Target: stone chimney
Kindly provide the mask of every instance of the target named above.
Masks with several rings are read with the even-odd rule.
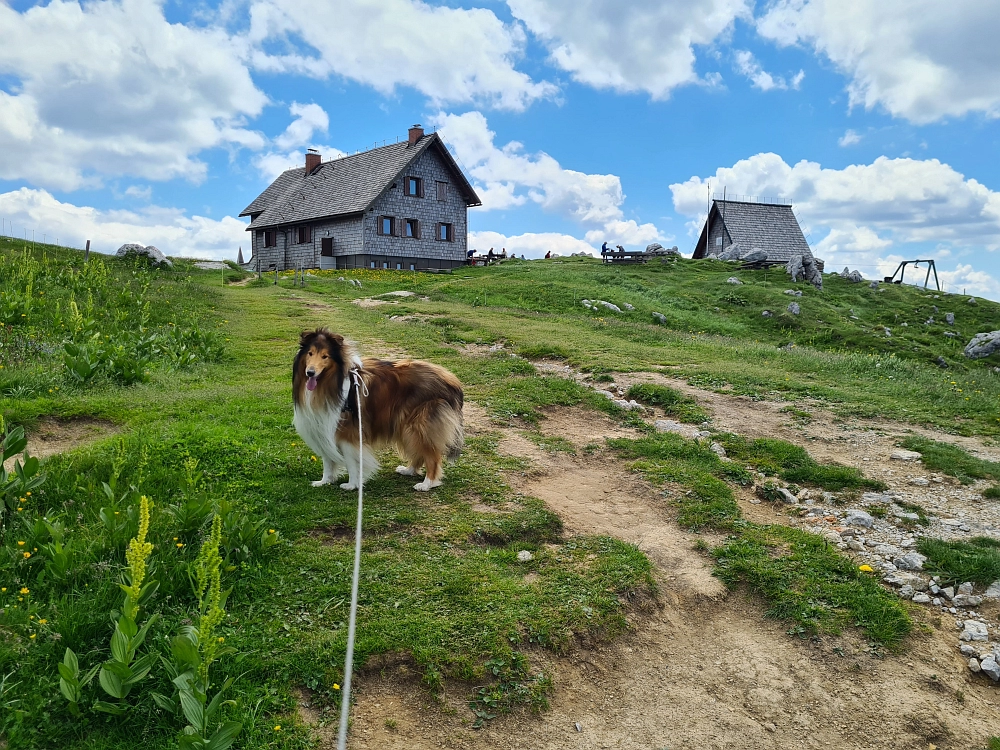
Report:
[[[321,155],[314,150],[310,149],[307,152],[305,156],[305,168],[307,174],[311,173],[314,169],[320,165],[321,161]]]
[[[408,129],[408,144],[412,146],[418,142],[424,135],[424,131],[420,124],[416,124]]]

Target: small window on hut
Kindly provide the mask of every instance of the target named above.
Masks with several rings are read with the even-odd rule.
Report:
[[[436,197],[438,201],[446,201],[447,199],[448,182],[438,181],[436,183]]]
[[[379,233],[382,235],[393,235],[394,217],[388,216],[380,216]]]
[[[419,197],[423,197],[423,181],[420,177],[406,177],[405,184],[405,194],[408,196]]]
[[[419,239],[420,234],[419,231],[419,221],[415,219],[405,219],[405,236],[407,237]]]
[[[277,243],[276,240],[277,233],[276,230],[264,230],[264,247],[275,247]]]
[[[307,225],[297,227],[297,243],[302,244],[311,242],[311,227]]]
[[[453,225],[449,223],[440,223],[438,226],[437,239],[440,241],[453,241],[454,237],[453,232]]]

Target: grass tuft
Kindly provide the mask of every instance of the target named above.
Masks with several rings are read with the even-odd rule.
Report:
[[[919,551],[928,558],[925,564],[926,569],[939,576],[947,583],[956,583],[971,582],[986,586],[1000,579],[1000,541],[986,537],[974,537],[967,542],[959,541],[948,541],[924,537],[918,544]]]
[[[696,400],[683,394],[675,389],[666,386],[654,384],[635,384],[629,388],[626,397],[647,405],[659,407],[668,415],[687,423],[698,424],[710,420],[710,415],[706,410],[699,406]]]
[[[927,468],[956,478],[965,485],[977,479],[985,479],[1000,480],[1000,463],[976,458],[960,447],[915,435],[904,437],[900,444],[903,448],[921,453],[921,460]]]

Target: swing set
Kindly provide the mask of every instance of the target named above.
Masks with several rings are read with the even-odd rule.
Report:
[[[912,264],[915,269],[922,263],[927,263],[927,272],[925,277],[924,288],[926,289],[928,285],[930,276],[933,271],[936,289],[941,290],[936,269],[934,260],[915,260],[901,261],[893,275],[884,277],[884,283],[902,284],[906,266]],[[897,274],[900,277],[896,279]]]

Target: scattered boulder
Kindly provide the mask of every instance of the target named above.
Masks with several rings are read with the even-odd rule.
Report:
[[[912,602],[920,604],[926,604],[931,602],[931,597],[925,593],[917,593],[912,596]]]
[[[773,313],[769,310],[763,310],[762,313],[762,317],[768,318],[773,317]]]
[[[877,280],[873,280],[869,285],[870,288],[875,290],[879,289],[879,283]]]
[[[651,243],[645,247],[645,252],[650,254],[663,252],[664,250],[663,246],[658,243]]]
[[[886,337],[891,337],[891,329],[887,327],[883,327],[883,330]]]
[[[786,307],[787,311],[794,315],[799,315],[801,311],[800,305],[796,302],[792,302]]]
[[[980,670],[996,682],[1000,681],[1000,667],[994,655],[990,655],[980,661]]]
[[[918,460],[922,458],[922,456],[919,452],[907,450],[900,448],[898,448],[893,450],[890,456],[890,460],[907,461]]]
[[[942,369],[948,369],[949,365],[943,356],[939,355],[936,360],[936,364]]]
[[[974,657],[969,659],[968,665],[970,670],[975,674],[980,673],[981,669],[980,663],[977,658]]]
[[[657,323],[662,324],[666,324],[667,321],[665,316],[661,313],[657,312],[652,312],[652,316]]]
[[[621,313],[622,311],[618,306],[606,301],[598,300],[593,304],[602,306],[609,310],[613,312]]]
[[[767,252],[760,249],[754,249],[739,258],[745,263],[752,264],[759,263],[767,260]]]
[[[520,550],[517,554],[517,559],[522,562],[526,562],[533,561],[534,557],[533,553],[527,550]]]
[[[988,587],[984,595],[985,598],[988,599],[1000,600],[1000,580],[996,580]]]
[[[161,267],[172,268],[173,264],[159,249],[154,246],[145,246],[135,243],[126,243],[119,248],[116,252],[116,257],[141,257],[146,259],[155,267]]]
[[[737,285],[742,285],[743,283],[742,281],[735,277],[730,277],[726,280],[728,284]]]
[[[850,526],[857,526],[865,528],[871,528],[874,524],[874,517],[865,511],[857,509],[852,509],[848,511],[844,520],[844,524]]]
[[[659,432],[667,432],[679,434],[686,436],[694,436],[696,431],[691,426],[682,424],[673,420],[665,419],[654,421],[654,428]]]
[[[976,299],[974,297],[970,297],[967,301],[967,304],[972,305],[976,305],[977,303]]]
[[[622,307],[627,311],[634,311],[635,307],[629,303],[623,303]]]
[[[964,594],[960,593],[955,595],[952,601],[954,607],[972,607],[979,606],[983,600],[984,597],[970,594]]]
[[[987,357],[1000,349],[1000,330],[990,332],[976,334],[965,347],[964,354],[968,359],[979,359]]]
[[[945,313],[945,322],[949,325],[954,325],[955,321],[955,317],[954,313]]]
[[[791,277],[793,282],[799,281],[800,279],[808,282],[818,289],[822,289],[822,278],[823,262],[809,255],[795,255],[790,258],[786,265],[786,271]]]
[[[928,486],[930,483],[928,479],[922,476],[920,477],[914,477],[910,478],[909,483],[915,486]]]
[[[897,558],[892,561],[897,569],[915,571],[923,570],[923,565],[926,561],[926,557],[916,552],[910,552]]]
[[[727,456],[725,449],[720,443],[716,442],[712,442],[709,449],[721,458],[726,458]]]
[[[797,290],[787,289],[789,290],[784,290],[784,294],[798,297],[802,297],[802,290]]]

